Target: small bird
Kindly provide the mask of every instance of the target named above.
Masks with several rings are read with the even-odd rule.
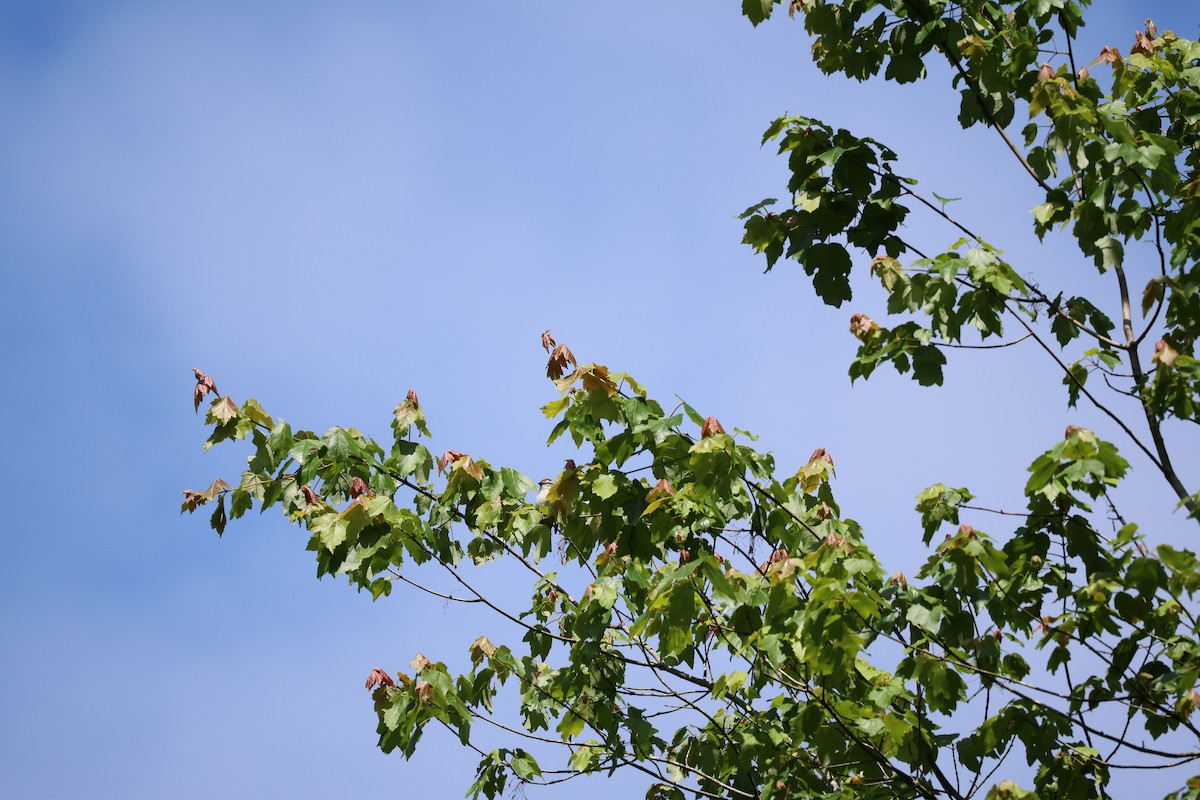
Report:
[[[539,489],[533,505],[540,508],[547,503],[550,489],[554,482],[551,478],[544,478],[538,483]]]

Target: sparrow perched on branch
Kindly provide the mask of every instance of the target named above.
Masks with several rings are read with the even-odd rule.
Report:
[[[548,502],[548,497],[550,489],[554,482],[551,478],[544,478],[538,483],[539,489],[534,502],[535,506],[540,508]]]

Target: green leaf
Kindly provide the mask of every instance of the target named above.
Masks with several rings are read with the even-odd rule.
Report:
[[[768,18],[771,13],[774,0],[743,0],[742,9],[745,16],[756,26]]]

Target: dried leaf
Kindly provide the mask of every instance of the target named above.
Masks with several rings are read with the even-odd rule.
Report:
[[[1149,17],[1145,21],[1145,34],[1148,38],[1153,39],[1157,38],[1158,34],[1158,30],[1156,25]]]
[[[889,582],[902,588],[907,588],[908,582],[902,571],[896,571],[891,577]]]
[[[1161,366],[1164,370],[1169,371],[1173,368],[1179,353],[1168,343],[1164,340],[1160,339],[1156,344],[1151,361]]]
[[[438,462],[438,471],[440,475],[448,465],[452,464],[465,455],[464,453],[452,449],[448,449],[443,453]]]
[[[851,316],[849,331],[857,338],[861,341],[865,341],[879,326],[868,315],[861,313],[856,313]]]
[[[229,488],[229,484],[217,477],[212,483],[209,488],[205,491],[203,495],[206,500],[211,500],[217,497],[220,493]]]
[[[1103,46],[1099,55],[1089,66],[1094,66],[1103,62],[1111,64],[1117,71],[1123,67],[1123,59],[1120,52],[1117,48],[1109,46]]]
[[[1139,30],[1135,32],[1135,42],[1130,51],[1130,55],[1137,54],[1149,55],[1157,46],[1158,42]]]
[[[583,387],[585,391],[591,391],[595,389],[602,389],[611,396],[617,393],[617,385],[610,379],[607,367],[597,364],[583,370],[581,370]]]
[[[725,430],[717,418],[710,416],[706,418],[701,430],[701,434],[702,438],[708,438],[716,434],[724,434]]]
[[[410,663],[410,665],[418,675],[420,674],[432,664],[423,654],[419,652]]]
[[[432,697],[433,687],[428,681],[423,681],[416,687],[416,695],[419,702],[423,704],[429,702]]]
[[[804,0],[790,0],[788,12],[789,18],[794,18],[796,11],[803,11]]]
[[[355,477],[352,482],[349,491],[351,497],[357,499],[363,496],[374,496],[375,492],[359,477]]]
[[[1037,81],[1040,83],[1044,83],[1055,78],[1055,70],[1047,63],[1041,63],[1037,76]]]
[[[830,519],[834,516],[832,508],[825,502],[823,500],[816,510],[816,515],[819,519],[826,520]]]
[[[1078,81],[1085,81],[1090,78],[1090,74],[1087,66],[1085,65],[1079,68],[1077,72],[1076,77]]]
[[[541,335],[541,345],[548,354],[555,348],[555,340],[550,334],[550,329],[544,330]]]
[[[1072,424],[1068,424],[1065,429],[1064,438],[1068,439],[1083,429],[1080,427]]]
[[[553,380],[559,380],[565,373],[569,365],[577,365],[576,359],[569,349],[565,344],[558,344],[551,353],[547,366],[547,376]]]
[[[819,460],[823,460],[827,462],[833,471],[834,476],[836,477],[836,470],[832,456],[828,453],[826,449],[822,447],[818,447],[813,452],[809,459],[809,463]]]
[[[207,393],[219,394],[212,378],[202,372],[198,367],[194,367],[193,371],[197,382],[194,392],[194,397],[195,409],[197,412],[201,401]]]
[[[301,486],[301,491],[305,499],[308,506],[318,505],[322,502],[316,492],[308,485]]]
[[[390,687],[395,686],[395,682],[388,673],[381,668],[377,667],[371,671],[364,687],[368,690],[372,690],[375,686],[381,685]]]
[[[185,511],[192,513],[201,505],[207,503],[208,499],[202,492],[195,490],[182,490],[185,498],[181,507],[181,514]]]
[[[406,401],[411,403],[413,407],[419,408],[419,401],[417,393],[413,389],[409,389],[406,395]]]
[[[481,663],[483,659],[492,656],[497,650],[496,646],[485,636],[479,636],[471,645],[469,649],[471,659],[473,664],[477,665]]]

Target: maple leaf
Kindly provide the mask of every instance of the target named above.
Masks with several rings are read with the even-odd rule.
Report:
[[[226,396],[220,398],[210,409],[207,416],[208,419],[222,424],[226,423],[235,418],[241,413],[230,397]]]
[[[553,380],[557,380],[561,378],[566,371],[568,365],[577,365],[577,362],[573,354],[565,344],[558,344],[551,353],[547,366],[547,376]]]
[[[1094,66],[1103,62],[1113,65],[1114,69],[1121,69],[1123,66],[1123,59],[1120,52],[1117,48],[1109,46],[1103,46],[1099,55],[1089,66]]]
[[[659,480],[647,495],[646,500],[652,502],[660,498],[677,494],[676,490],[668,480],[664,478]]]
[[[365,687],[368,691],[378,685],[382,685],[391,687],[395,686],[395,682],[388,673],[381,668],[375,667],[371,672],[366,682]]]
[[[420,703],[428,703],[432,697],[433,687],[429,682],[423,681],[417,686],[416,693],[417,698]]]
[[[1165,341],[1160,339],[1156,344],[1152,358],[1152,362],[1161,365],[1164,369],[1168,371],[1172,369],[1178,356],[1178,352]]]
[[[419,652],[410,663],[410,665],[418,675],[431,665],[431,662],[421,653]]]
[[[204,493],[196,490],[183,490],[184,500],[181,509],[181,514],[185,511],[191,513],[195,511],[197,507],[206,503],[209,498],[205,497]]]
[[[813,452],[809,460],[810,464],[815,461],[822,460],[826,461],[830,466],[833,471],[834,476],[836,477],[836,470],[833,459],[824,447],[818,447]]]
[[[701,430],[701,434],[702,438],[708,438],[716,434],[724,434],[725,430],[717,418],[712,416],[706,418]]]
[[[446,466],[455,462],[466,454],[456,450],[448,449],[443,453],[438,462],[438,471],[440,475],[445,470]]]
[[[1158,37],[1158,30],[1156,25],[1149,17],[1145,21],[1145,33],[1148,38],[1153,39]]]
[[[492,656],[497,650],[496,646],[485,636],[479,636],[471,645],[469,649],[472,663],[476,665],[480,664],[484,658]]]
[[[851,316],[849,331],[857,338],[861,341],[865,341],[879,326],[868,315],[861,313],[856,313]]]
[[[1130,51],[1130,55],[1137,54],[1149,55],[1157,46],[1158,42],[1151,38],[1141,31],[1135,31],[1135,42]]]
[[[541,333],[541,345],[547,353],[550,353],[555,346],[555,340],[550,334],[550,329],[547,329]]]
[[[477,481],[481,481],[483,476],[482,468],[469,456],[466,456],[465,460],[462,466],[462,470],[472,477]]]
[[[208,489],[203,494],[204,500],[210,500],[215,498],[223,491],[229,488],[229,484],[217,477],[212,483]]]
[[[1041,63],[1037,76],[1037,81],[1040,83],[1044,83],[1055,78],[1055,73],[1053,67],[1047,63]]]
[[[315,491],[308,485],[301,486],[301,491],[306,501],[309,506],[320,504],[321,500]]]
[[[351,497],[357,499],[363,496],[374,496],[375,492],[371,490],[369,486],[359,477],[355,477],[352,482],[349,491]]]
[[[219,394],[212,378],[202,372],[198,367],[194,367],[193,371],[197,382],[194,392],[194,399],[195,409],[197,412],[201,401],[207,393]]]

